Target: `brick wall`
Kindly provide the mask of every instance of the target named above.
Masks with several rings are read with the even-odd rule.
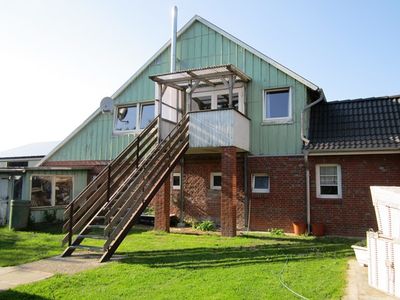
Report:
[[[311,216],[312,222],[319,222],[324,223],[326,234],[350,236],[365,236],[365,231],[370,228],[377,229],[376,218],[369,190],[369,186],[376,185],[390,186],[395,185],[400,186],[400,154],[383,154],[381,155],[352,155],[340,156],[310,157],[311,189]],[[318,199],[316,195],[315,164],[338,164],[341,166],[342,180],[342,199]]]
[[[220,225],[221,199],[221,191],[210,189],[210,174],[213,172],[221,172],[221,158],[220,154],[210,155],[212,154],[205,154],[203,155],[185,155],[185,162],[184,171],[185,175],[184,182],[184,212],[185,220],[212,220],[218,225]],[[244,226],[244,203],[243,180],[243,157],[238,154],[237,163],[237,227],[241,230]],[[180,190],[171,190],[171,213],[179,216],[179,200]],[[173,172],[180,172],[179,165]],[[153,199],[151,205],[154,205],[156,199]],[[158,193],[155,197],[156,198],[162,194]]]
[[[249,170],[248,183],[250,199],[250,230],[256,230],[265,231],[271,228],[279,228],[283,229],[287,232],[293,232],[292,223],[300,221],[305,223],[306,215],[305,186],[305,177],[304,158],[301,156],[294,156],[290,157],[287,156],[283,157],[248,157],[248,168]],[[253,193],[251,189],[251,174],[255,173],[266,173],[270,178],[270,193]]]

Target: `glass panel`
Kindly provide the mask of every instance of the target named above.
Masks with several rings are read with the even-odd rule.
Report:
[[[267,190],[269,188],[268,183],[268,176],[255,176],[254,179],[254,189],[260,189]]]
[[[265,103],[267,118],[278,118],[289,117],[289,91],[287,90],[285,91],[272,91],[266,92],[266,100],[265,98],[266,103]]]
[[[216,187],[220,187],[221,185],[221,180],[222,182],[221,175],[214,175],[213,178],[213,186]]]
[[[321,186],[321,195],[337,195],[338,193],[338,187],[336,186]]]
[[[31,205],[34,206],[51,206],[52,185],[51,178],[50,176],[32,176],[31,197]]]
[[[14,184],[13,199],[16,200],[21,200],[22,198],[22,187],[23,181],[22,176],[15,176],[14,179]]]
[[[320,175],[332,175],[336,176],[337,174],[337,167],[335,166],[320,166]]]
[[[72,199],[73,195],[73,184],[72,177],[67,176],[69,177],[56,177],[55,182],[55,204],[58,205],[65,205],[69,203]]]
[[[154,113],[155,105],[153,104],[148,104],[146,105],[142,105],[141,108],[141,118],[140,129],[143,129],[149,125],[154,118]]]
[[[7,162],[7,166],[10,167],[28,167],[28,161],[9,161],[11,162]]]
[[[173,178],[173,186],[180,186],[180,176],[178,175],[174,175]]]
[[[131,106],[129,107],[119,107],[117,110],[117,115],[115,123],[115,130],[118,131],[136,130],[137,112],[137,107],[135,106]]]

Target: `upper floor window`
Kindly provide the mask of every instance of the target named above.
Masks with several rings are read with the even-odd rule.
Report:
[[[342,198],[341,177],[341,170],[340,165],[332,164],[326,165],[316,165],[316,180],[317,198]]]
[[[282,89],[266,90],[264,92],[263,115],[263,121],[269,121],[286,122],[291,120],[291,94],[289,88],[284,88],[286,89]]]
[[[155,107],[154,103],[140,103],[132,105],[118,106],[115,111],[114,132],[126,132],[140,130],[145,128],[154,118],[155,112],[154,114]]]

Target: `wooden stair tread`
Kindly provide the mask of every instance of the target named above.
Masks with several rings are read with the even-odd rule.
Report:
[[[77,238],[83,238],[96,239],[107,240],[107,237],[100,235],[93,235],[89,234],[86,234],[82,235],[78,235]]]
[[[103,247],[94,246],[80,245],[73,245],[69,246],[69,248],[74,249],[82,249],[91,251],[100,252],[104,252],[104,251]]]

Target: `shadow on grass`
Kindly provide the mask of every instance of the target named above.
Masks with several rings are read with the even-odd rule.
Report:
[[[352,243],[327,243],[326,241],[310,240],[300,240],[296,239],[297,243],[280,244],[280,243],[252,246],[225,247],[211,248],[195,248],[171,250],[124,252],[129,257],[121,261],[121,263],[146,265],[153,268],[195,269],[221,267],[227,267],[266,263],[283,262],[287,260],[294,261],[312,260],[316,259],[327,258],[337,259],[352,256],[353,252],[349,245]]]
[[[51,299],[39,296],[13,290],[8,290],[6,291],[0,291],[0,299],[8,300],[9,299],[21,299],[38,300]]]

